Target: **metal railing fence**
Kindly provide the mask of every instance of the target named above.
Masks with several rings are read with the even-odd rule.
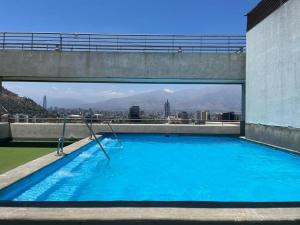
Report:
[[[191,124],[200,126],[209,124],[214,125],[218,125],[222,126],[226,125],[239,125],[240,121],[238,120],[207,120],[185,119],[166,119],[162,118],[152,119],[143,118],[139,119],[114,118],[78,118],[66,117],[67,123],[85,123],[86,121],[91,122],[94,124],[107,124],[108,122],[111,124]],[[24,117],[20,117],[17,119],[14,117],[2,117],[0,122],[21,123],[64,123],[64,117],[50,118],[40,118],[30,117],[28,118]]]
[[[19,32],[0,32],[0,50],[44,51],[87,51],[92,52],[96,51],[107,52],[154,52],[177,53],[217,52],[230,53],[240,53],[245,51],[246,47],[246,37],[243,35],[201,35],[185,34],[181,35],[159,34],[107,34],[85,33],[41,33]]]

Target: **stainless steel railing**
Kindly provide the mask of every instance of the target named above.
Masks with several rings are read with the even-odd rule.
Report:
[[[94,139],[98,145],[100,149],[108,160],[110,160],[110,158],[108,154],[101,143],[100,142],[97,137],[91,126],[91,124],[90,126],[87,120],[85,120],[85,123],[87,127],[91,134],[92,137],[93,135]]]
[[[57,151],[56,150],[57,154],[58,155],[64,154],[64,148],[65,134],[67,119],[66,115],[63,120],[63,127],[61,135],[58,140]]]
[[[114,52],[159,52],[174,53],[213,52],[236,53],[245,52],[246,44],[246,37],[243,35],[203,35],[185,34],[181,35],[161,34],[107,34],[85,33],[42,33],[20,32],[0,32],[0,50],[44,51],[91,51]]]
[[[118,137],[117,133],[115,131],[110,124],[110,121],[107,121],[106,123],[107,125],[110,129],[115,138],[121,147],[122,145],[123,147],[122,143]]]
[[[108,120],[110,125],[115,124],[172,124],[192,124],[201,126],[207,124],[213,124],[222,126],[227,125],[239,125],[240,121],[238,120],[206,120],[186,119],[172,119],[170,120],[162,118],[152,119],[143,118],[139,119],[116,118],[76,118],[68,117],[67,120],[68,123],[83,123],[87,120],[95,124],[103,124],[107,125]],[[1,117],[0,122],[21,123],[64,123],[64,117],[50,118],[43,118],[29,117],[24,118],[20,117],[17,119],[14,117]]]

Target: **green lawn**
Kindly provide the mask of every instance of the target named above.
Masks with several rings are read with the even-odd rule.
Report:
[[[1,143],[0,146],[0,174],[14,168],[27,162],[42,156],[52,152],[54,153],[55,152],[57,143],[53,142],[50,143],[46,142],[12,142],[8,143]]]

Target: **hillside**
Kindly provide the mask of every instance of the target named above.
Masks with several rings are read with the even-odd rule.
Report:
[[[39,116],[43,116],[47,115],[47,111],[31,99],[26,97],[22,97],[4,88],[2,89],[2,93],[0,96],[0,114],[4,114],[8,113],[11,114],[16,114],[18,113],[23,114],[27,114],[30,116],[35,116],[33,115]]]

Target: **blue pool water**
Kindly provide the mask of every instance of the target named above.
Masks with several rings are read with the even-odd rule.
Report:
[[[124,134],[119,136],[123,144],[123,148],[119,146],[117,142],[108,136],[101,140],[112,160],[108,162],[95,143],[86,146],[75,153],[66,157],[58,163],[46,168],[5,190],[0,193],[0,200],[27,201],[113,201],[117,200],[130,201],[210,201],[233,202],[269,202],[300,201],[300,156],[233,137],[178,135],[136,135]]]

